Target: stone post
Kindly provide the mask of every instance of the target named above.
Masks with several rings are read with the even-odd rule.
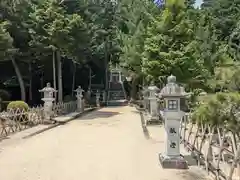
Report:
[[[44,116],[45,120],[51,120],[51,118],[53,114],[53,102],[55,101],[55,97],[53,96],[54,92],[56,95],[57,90],[56,90],[53,88],[52,88],[50,83],[47,83],[46,87],[42,88],[44,89],[39,90],[39,92],[43,92],[44,94],[44,98],[43,96],[42,101],[44,101]]]
[[[150,104],[150,117],[148,121],[149,123],[154,122],[159,122],[159,112],[158,103],[158,99],[156,94],[159,89],[156,86],[152,85],[148,87],[149,95],[148,99]]]
[[[83,94],[81,94],[85,91],[80,87],[82,86],[77,86],[79,87],[75,90],[77,99],[77,111],[81,113],[82,113],[84,109],[83,108],[83,102],[81,101],[83,101],[82,97],[83,99]]]
[[[96,103],[97,107],[100,107],[100,95],[101,95],[99,91],[100,90],[97,90],[96,95]]]
[[[167,79],[168,83],[167,84],[161,91],[159,95],[159,96],[163,98],[165,102],[164,112],[165,130],[166,132],[165,153],[160,153],[159,155],[159,159],[161,164],[163,168],[180,169],[187,169],[188,165],[184,158],[180,154],[180,124],[181,120],[185,113],[180,110],[180,99],[186,96],[186,94],[184,88],[177,85],[176,82],[176,77],[171,75]]]

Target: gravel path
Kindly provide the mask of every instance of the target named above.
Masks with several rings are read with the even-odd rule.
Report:
[[[104,108],[98,111],[64,125],[48,131],[20,142],[7,145],[0,154],[0,180],[94,180],[186,180],[196,180],[205,179],[205,174],[200,170],[193,166],[188,170],[166,170],[161,168],[158,159],[158,153],[164,151],[164,128],[156,126],[148,128],[150,134],[147,139],[142,130],[140,117],[133,107],[113,107],[111,108]]]

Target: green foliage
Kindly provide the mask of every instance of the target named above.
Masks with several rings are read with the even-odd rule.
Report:
[[[16,121],[18,121],[22,123],[28,123],[29,121],[28,114],[27,112],[29,108],[28,104],[23,101],[13,101],[9,103],[7,107],[7,111],[10,113],[12,113],[11,116],[12,114],[11,118]]]
[[[142,1],[126,1],[126,0],[121,3],[122,7],[121,10],[122,17],[119,36],[121,41],[122,52],[120,58],[121,63],[124,68],[128,71],[138,73],[142,71],[142,63],[141,54],[143,50],[146,32],[146,29],[149,23],[159,11],[154,4],[146,0]]]
[[[70,14],[72,15],[67,14],[64,8],[60,6],[58,1],[45,0],[41,3],[37,4],[34,12],[30,13],[30,27],[29,31],[32,39],[29,43],[31,47],[38,48],[38,50],[46,51],[46,49],[54,50],[59,50],[62,55],[66,55],[69,58],[73,59],[77,59],[82,54],[78,53],[84,49],[83,45],[86,44],[86,35],[87,37],[86,27],[80,15],[76,14]]]
[[[7,110],[20,111],[18,112],[22,111],[24,112],[28,111],[29,107],[28,104],[23,101],[13,101],[9,103],[7,107]]]
[[[198,98],[201,92],[203,92],[203,90],[201,89],[194,89],[191,93],[187,98],[187,102],[189,110],[193,110],[198,104]]]
[[[183,1],[169,1],[166,6],[165,10],[154,20],[148,28],[147,33],[147,37],[145,41],[143,56],[142,56],[144,72],[149,76],[149,80],[150,79],[158,80],[160,76],[163,84],[168,75],[173,74],[177,76],[179,81],[183,82],[192,83],[189,81],[204,81],[208,74],[207,70],[204,65],[203,61],[195,56],[194,51],[197,43],[194,39],[194,21],[188,18],[188,13],[186,12],[186,8]]]
[[[14,53],[13,40],[12,38],[7,30],[7,28],[9,24],[9,22],[5,21],[4,22],[0,22],[0,60],[5,60],[11,57]]]
[[[216,30],[216,34],[218,38],[218,40],[223,41],[228,40],[228,38],[236,26],[240,18],[239,14],[240,12],[240,0],[234,0],[230,1],[222,0],[206,0],[204,1],[208,1],[208,7],[204,9],[210,13],[210,19],[211,17],[213,23]]]
[[[234,68],[239,60],[240,14],[240,0],[227,1],[223,0],[204,0],[202,9],[193,9],[194,0],[167,0],[163,8],[157,7],[152,0],[127,0],[117,1],[107,0],[103,1],[87,0],[61,1],[55,0],[44,0],[40,1],[30,0],[20,0],[16,1],[2,0],[0,4],[0,61],[16,59],[15,67],[19,64],[19,69],[25,75],[31,74],[36,75],[35,70],[39,67],[46,69],[49,64],[45,61],[51,61],[55,50],[64,61],[70,60],[82,66],[96,66],[97,71],[103,72],[110,61],[114,63],[120,63],[128,75],[133,76],[132,89],[137,89],[138,84],[143,82],[148,83],[154,80],[155,84],[163,85],[168,75],[173,74],[177,76],[177,80],[190,90],[201,88],[211,92],[220,91],[238,91],[238,70]],[[30,64],[38,67],[30,72],[25,67]],[[45,77],[51,79],[46,72]],[[226,66],[230,61],[232,66]]]
[[[238,60],[239,50],[239,32],[238,24],[240,15],[239,8],[240,0],[230,1],[221,0],[213,1],[204,1],[203,9],[193,9],[193,1],[182,1],[168,0],[161,12],[152,9],[151,15],[143,16],[148,13],[142,13],[141,21],[134,19],[128,12],[128,17],[133,23],[125,27],[129,27],[128,29],[124,28],[124,33],[121,34],[122,43],[124,44],[120,58],[122,61],[122,66],[132,72],[142,75],[148,83],[152,81],[164,84],[168,75],[173,74],[177,76],[179,82],[184,83],[187,89],[202,88],[210,92],[230,90],[231,79],[235,71],[225,66],[231,62],[234,68],[234,61]],[[137,14],[139,8],[134,9],[133,13]],[[152,5],[146,4],[144,6],[150,9]],[[135,6],[138,1],[135,1],[134,4]],[[145,23],[146,18],[149,22]],[[140,3],[145,3],[145,0]]]
[[[235,60],[240,61],[240,39],[239,41],[240,37],[240,19],[237,23],[236,27],[232,32],[230,35],[229,42],[229,47],[228,45],[229,51],[229,53]]]
[[[238,132],[240,127],[238,124],[239,124],[240,120],[239,112],[240,106],[240,95],[237,93],[217,93],[217,94],[208,99],[207,101],[200,103],[193,113],[192,118],[193,122],[198,123],[208,124],[212,126],[226,127],[229,130],[234,132]]]
[[[240,70],[238,67],[237,70],[236,68],[234,72],[233,70],[233,74],[230,79],[229,77],[229,79],[228,81],[229,81],[227,85],[228,85],[228,89],[231,91],[238,91],[239,93],[240,89]]]

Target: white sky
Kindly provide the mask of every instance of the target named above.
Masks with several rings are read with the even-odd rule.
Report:
[[[196,0],[196,2],[195,6],[199,7],[201,5],[202,1],[203,0]]]

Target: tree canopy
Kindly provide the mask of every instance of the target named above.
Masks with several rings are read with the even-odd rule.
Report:
[[[133,77],[132,85],[135,86],[140,83],[148,84],[152,81],[161,86],[166,82],[166,77],[171,74],[176,75],[179,82],[190,88],[202,88],[211,92],[237,89],[238,80],[237,76],[239,72],[238,68],[232,68],[238,65],[239,58],[240,16],[240,0],[204,0],[201,8],[194,8],[195,0],[169,0],[158,2],[150,0],[123,0],[119,1],[109,0],[76,0],[72,1],[48,0],[37,1],[33,0],[21,0],[15,1],[1,0],[0,5],[0,63],[14,69],[15,73],[2,71],[2,83],[16,75],[23,97],[26,92],[28,81],[35,79],[41,75],[42,81],[36,80],[38,88],[43,81],[54,81],[55,69],[53,74],[54,58],[56,59],[58,76],[57,83],[61,82],[63,77],[63,91],[69,94],[73,90],[68,88],[76,83],[85,85],[89,83],[88,69],[92,69],[94,74],[98,74],[95,78],[96,83],[103,83],[107,85],[106,71],[110,62],[120,64],[126,74]],[[71,70],[76,78],[69,81]],[[79,78],[79,76],[87,76],[88,78]]]

